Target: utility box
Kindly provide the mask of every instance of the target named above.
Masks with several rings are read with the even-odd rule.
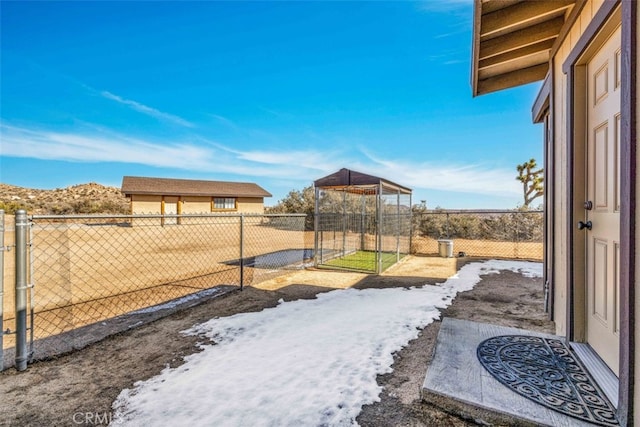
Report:
[[[448,258],[452,258],[453,256],[453,240],[441,239],[443,240],[438,240],[439,250],[439,255],[442,257]]]

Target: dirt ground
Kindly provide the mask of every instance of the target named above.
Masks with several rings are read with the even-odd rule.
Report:
[[[84,349],[51,360],[33,363],[25,372],[19,373],[12,368],[0,373],[0,425],[29,426],[106,425],[111,418],[111,404],[122,389],[133,387],[134,382],[156,376],[164,367],[181,365],[183,356],[197,352],[198,337],[182,336],[179,332],[213,317],[222,317],[241,312],[257,311],[277,305],[279,299],[289,300],[312,298],[318,293],[340,288],[402,287],[441,283],[469,260],[411,256],[379,276],[342,272],[305,270],[291,273],[239,291],[234,291],[156,321],[108,338]],[[379,376],[378,381],[384,388],[380,402],[365,406],[357,420],[361,426],[474,426],[472,422],[444,412],[420,400],[420,389],[432,354],[440,323],[434,322],[423,330],[422,334],[396,355],[392,373]],[[519,274],[505,271],[500,274],[487,276],[471,291],[459,294],[449,308],[443,311],[443,316],[460,318],[553,333],[553,325],[543,312],[543,280],[526,278]]]

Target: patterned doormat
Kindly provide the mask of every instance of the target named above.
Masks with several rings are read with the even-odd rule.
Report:
[[[491,338],[480,343],[477,349],[477,355],[480,362],[497,380],[517,393],[551,409],[581,420],[604,426],[618,426],[614,409],[590,375],[562,341],[540,337],[516,335],[506,335]]]

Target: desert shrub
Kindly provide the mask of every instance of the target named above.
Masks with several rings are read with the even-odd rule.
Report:
[[[115,201],[109,200],[105,200],[100,203],[100,211],[105,213],[118,214],[130,214],[130,209],[128,203],[119,203]]]
[[[28,210],[27,206],[19,202],[15,201],[3,202],[5,201],[0,201],[0,210],[4,210],[5,214],[11,215],[15,215],[16,211],[21,209]]]
[[[434,239],[449,238],[456,238],[476,240],[515,241],[541,241],[543,237],[543,215],[539,212],[521,212],[517,211],[504,213],[462,212],[448,212],[439,210],[430,212],[426,211],[414,213],[413,224],[415,235]]]

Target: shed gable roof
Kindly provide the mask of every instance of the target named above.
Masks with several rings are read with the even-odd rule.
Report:
[[[127,196],[134,194],[179,196],[244,197],[271,197],[272,195],[261,187],[254,183],[233,182],[178,179],[125,176],[123,178],[121,191]]]
[[[474,15],[472,71],[472,86],[473,96],[479,95],[538,81],[544,79],[548,71],[552,50],[557,40],[566,29],[565,23],[570,20],[569,16],[577,3],[583,5],[583,0],[474,0]]]

